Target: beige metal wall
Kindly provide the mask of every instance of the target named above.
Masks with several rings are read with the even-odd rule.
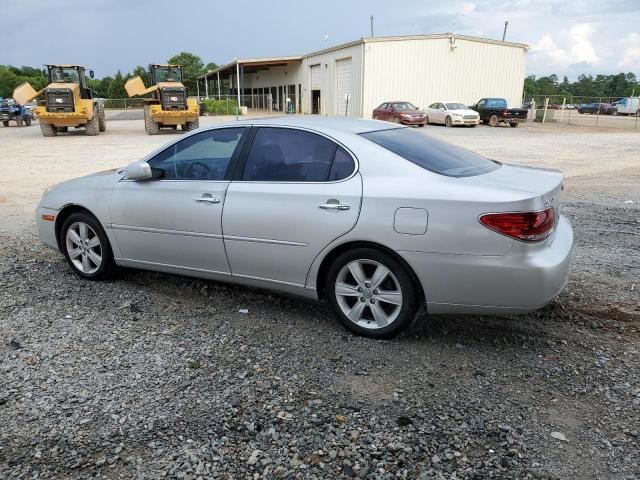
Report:
[[[440,38],[368,41],[364,43],[364,76],[363,117],[370,118],[373,109],[384,101],[397,100],[409,101],[422,108],[438,101],[456,101],[470,105],[485,97],[505,97],[511,106],[521,107],[526,63],[526,51],[524,47],[455,38],[455,49],[449,37]]]
[[[353,74],[352,78],[353,92],[350,100],[351,106],[349,110],[350,116],[357,117],[362,116],[362,53],[363,46],[361,42],[354,43],[342,48],[328,49],[314,54],[303,59],[300,74],[301,82],[303,87],[304,113],[311,113],[311,66],[320,65],[321,85],[321,114],[333,116],[338,114],[337,84],[337,61],[348,58],[352,59]]]

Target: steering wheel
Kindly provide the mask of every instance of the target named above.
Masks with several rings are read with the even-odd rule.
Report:
[[[189,162],[185,170],[184,175],[186,178],[195,179],[207,180],[211,178],[212,172],[208,165],[203,162],[199,161]]]

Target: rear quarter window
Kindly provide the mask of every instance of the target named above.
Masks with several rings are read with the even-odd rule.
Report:
[[[453,177],[464,177],[480,175],[493,171],[499,168],[501,164],[470,151],[438,140],[408,128],[395,128],[385,130],[362,133],[361,136],[413,163],[427,170],[440,174]]]

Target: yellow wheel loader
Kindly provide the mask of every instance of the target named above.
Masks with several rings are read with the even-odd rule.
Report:
[[[186,89],[182,83],[182,67],[178,65],[172,65],[150,64],[149,69],[149,75],[152,86],[146,88],[142,79],[138,76],[129,79],[125,84],[125,88],[129,96],[147,96],[145,100],[144,111],[145,131],[150,135],[158,134],[161,128],[169,128],[176,129],[179,124],[182,130],[189,131],[197,129],[199,125],[199,106],[195,99],[187,97]]]
[[[93,97],[91,90],[86,86],[85,68],[77,65],[53,65],[47,65],[43,72],[48,78],[49,85],[37,93],[29,83],[23,83],[14,90],[13,97],[18,103],[23,105],[32,100],[42,95],[45,99],[39,100],[35,110],[35,116],[39,121],[42,134],[46,137],[56,136],[60,132],[66,132],[69,127],[84,128],[87,135],[94,136],[106,130],[106,121],[103,101]],[[93,71],[89,70],[89,74],[93,79]]]

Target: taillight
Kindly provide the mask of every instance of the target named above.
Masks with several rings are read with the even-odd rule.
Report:
[[[554,224],[554,211],[552,207],[541,211],[531,212],[491,213],[480,216],[479,221],[486,227],[499,233],[515,239],[526,242],[539,242],[549,237],[553,230]]]

